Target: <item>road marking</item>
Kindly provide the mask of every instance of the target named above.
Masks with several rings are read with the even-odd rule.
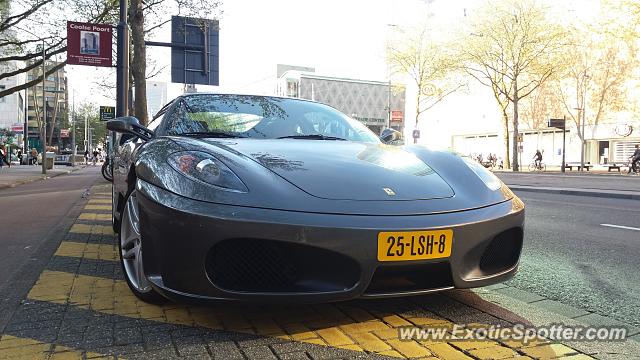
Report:
[[[109,244],[102,244],[82,243],[66,241],[63,241],[54,255],[59,256],[74,257],[98,260],[115,261],[118,259],[118,254],[115,245]]]
[[[631,227],[619,225],[609,224],[600,224],[601,226],[617,228],[623,229],[630,230],[640,231],[640,228]]]

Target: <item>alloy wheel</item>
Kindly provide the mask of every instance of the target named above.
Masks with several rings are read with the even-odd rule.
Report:
[[[139,209],[135,189],[127,199],[121,221],[120,242],[121,260],[128,280],[131,286],[143,294],[152,290],[151,286],[144,273],[142,255],[142,247],[140,231]]]

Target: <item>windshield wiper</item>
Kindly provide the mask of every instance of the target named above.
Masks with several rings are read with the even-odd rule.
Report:
[[[347,139],[342,138],[338,137],[330,136],[319,134],[310,134],[304,135],[300,134],[298,135],[293,135],[278,137],[278,139],[301,139],[322,140],[337,140],[346,141]]]
[[[220,131],[205,131],[201,132],[189,132],[177,134],[181,136],[186,136],[202,138],[242,138],[246,136],[235,133]]]

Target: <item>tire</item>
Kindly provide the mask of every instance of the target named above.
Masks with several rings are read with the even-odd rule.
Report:
[[[111,197],[112,201],[112,227],[115,234],[119,234],[120,230],[120,221],[116,218],[115,214],[119,206],[119,205],[115,197],[115,191],[112,183],[112,193]]]
[[[127,196],[121,219],[120,230],[118,237],[118,241],[121,265],[125,279],[129,287],[136,297],[145,302],[157,304],[165,302],[164,298],[154,290],[144,274],[142,252],[142,241],[140,233],[140,220],[135,186],[133,190]]]
[[[529,172],[532,172],[536,170],[535,164],[534,163],[530,163],[532,164],[529,164],[528,168]]]
[[[545,172],[546,170],[546,164],[542,163],[541,166],[540,172],[541,170],[541,172]]]
[[[111,171],[111,167],[110,167],[108,162],[105,162],[102,166],[101,170],[102,174],[102,175],[107,181],[112,182],[113,182],[113,176]]]

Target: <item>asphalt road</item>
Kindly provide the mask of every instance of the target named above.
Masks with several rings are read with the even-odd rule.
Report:
[[[21,281],[26,283],[30,280],[23,275],[32,270],[36,271],[35,276],[41,270],[36,264],[45,261],[42,257],[50,255],[57,245],[56,241],[51,238],[62,235],[61,226],[68,220],[70,210],[81,200],[84,192],[98,180],[100,167],[96,166],[79,170],[72,173],[0,190],[0,303],[7,302],[11,298],[20,295]],[[46,246],[51,247],[51,251],[42,251]]]
[[[600,314],[636,326],[640,326],[639,306],[640,302],[640,201],[525,192],[517,193],[526,204],[525,244],[519,272],[509,285],[536,293],[547,298]],[[639,228],[637,230],[605,226],[601,224]]]

